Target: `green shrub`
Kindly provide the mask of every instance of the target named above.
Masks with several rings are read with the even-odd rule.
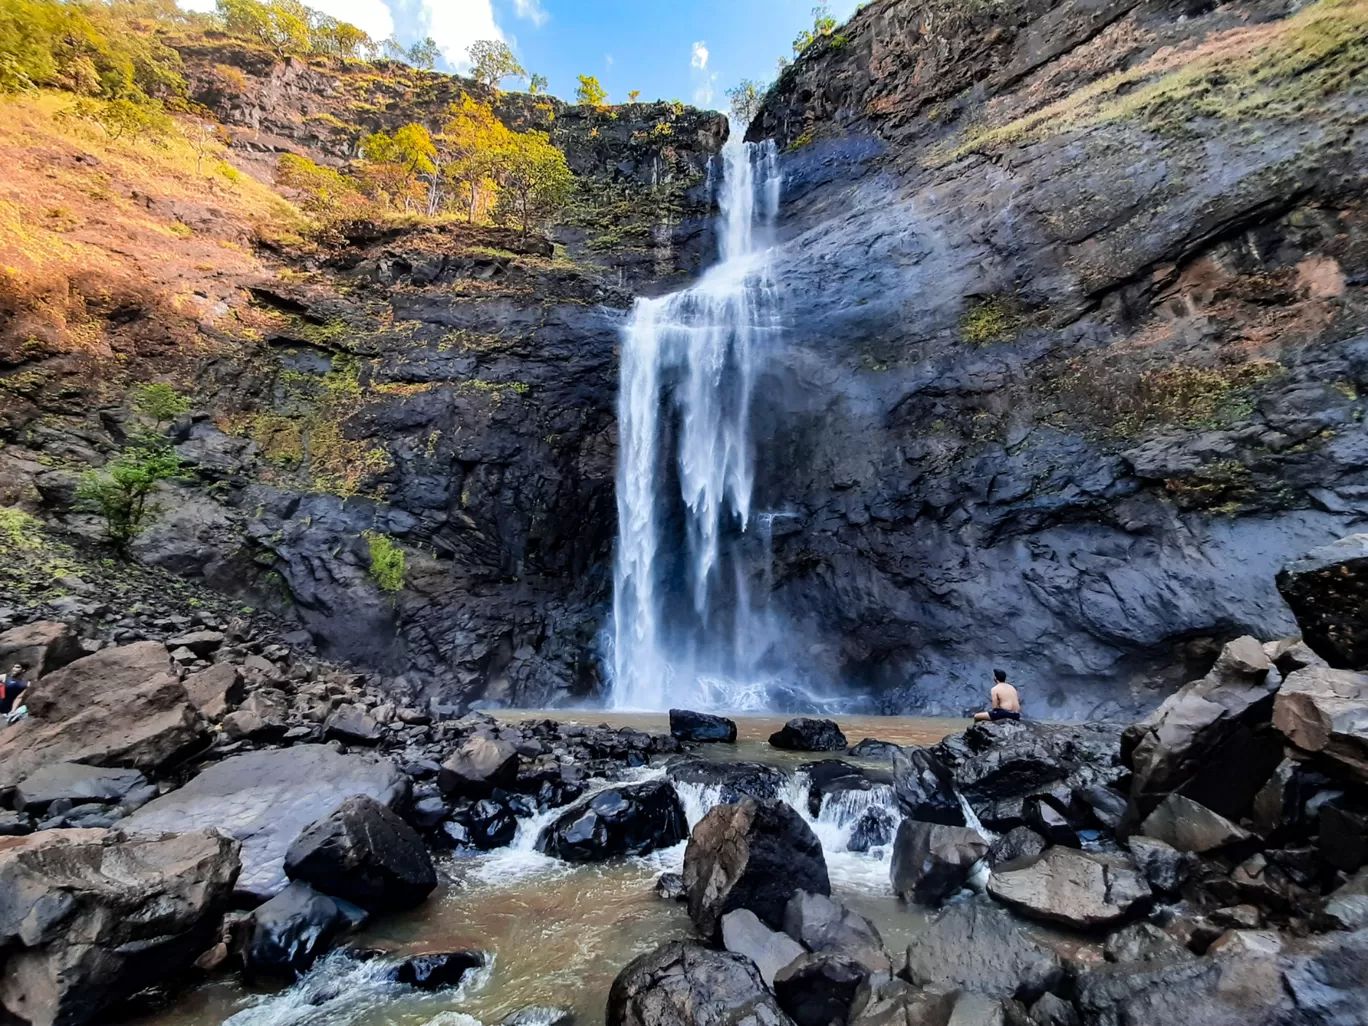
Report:
[[[136,412],[154,419],[158,430],[165,424],[172,421],[190,409],[191,401],[169,384],[157,382],[139,386],[134,392],[133,407]]]
[[[176,477],[180,469],[180,459],[168,448],[135,447],[125,450],[102,470],[89,472],[81,479],[77,495],[82,507],[104,518],[106,537],[120,553],[126,552],[129,543],[144,530],[159,510],[148,499],[159,482]]]
[[[404,551],[387,535],[374,531],[368,531],[363,534],[369,545],[370,562],[369,575],[383,593],[394,594],[403,589],[406,572],[406,557]]]

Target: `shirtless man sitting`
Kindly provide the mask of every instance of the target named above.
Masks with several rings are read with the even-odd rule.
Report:
[[[1021,716],[1020,698],[1016,689],[1007,682],[1005,670],[994,669],[995,683],[991,690],[991,710],[974,714],[975,721],[1019,720]]]

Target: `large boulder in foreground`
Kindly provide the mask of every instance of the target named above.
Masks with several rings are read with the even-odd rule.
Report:
[[[893,786],[898,805],[906,816],[919,821],[955,827],[965,827],[966,819],[962,804],[954,788],[954,782],[949,770],[927,749],[920,748],[894,749],[892,754]]]
[[[188,833],[151,840],[120,840],[104,831],[62,830],[0,839],[0,950],[4,950],[0,1002],[13,1015],[36,1026],[71,1026],[100,1021],[103,1008],[189,965],[212,941],[218,917],[228,906],[239,865],[237,842],[209,833]]]
[[[826,953],[810,953],[799,957],[777,973],[774,982],[775,996],[780,1006],[798,1026],[829,1026],[850,1023],[863,1009],[870,994],[869,969],[859,962],[838,954]]]
[[[675,941],[633,960],[618,974],[611,988],[606,1011],[606,1026],[791,1026],[791,1022],[765,985],[754,963],[747,957],[730,952],[711,950],[691,942]]]
[[[1345,670],[1310,667],[1293,672],[1283,683],[1275,699],[1273,711],[1273,725],[1299,749],[1319,755],[1330,767],[1362,784],[1368,784],[1368,675]]]
[[[177,830],[217,828],[242,842],[242,871],[236,891],[250,900],[263,901],[286,887],[284,860],[287,849],[304,828],[336,809],[346,798],[364,794],[391,808],[407,794],[409,780],[390,761],[365,755],[342,754],[324,745],[297,745],[290,748],[249,753],[211,765],[183,787],[147,804],[122,823],[126,831],[149,836]]]
[[[904,819],[899,826],[894,842],[891,864],[891,876],[894,892],[904,899],[920,905],[936,906],[963,887],[973,866],[988,854],[990,845],[982,835],[972,829]]]
[[[14,627],[0,634],[0,670],[7,674],[12,665],[21,664],[26,667],[25,680],[34,681],[81,658],[83,653],[78,637],[69,625],[53,621],[41,621]]]
[[[709,743],[734,743],[737,735],[737,728],[735,722],[727,718],[711,714],[679,709],[670,709],[669,714],[670,733],[674,738],[685,741]]]
[[[1334,668],[1368,669],[1368,534],[1359,533],[1311,551],[1306,556],[1287,565],[1276,577],[1277,588],[1295,616],[1305,642]]]
[[[806,953],[806,949],[785,933],[773,930],[763,923],[749,909],[736,909],[722,917],[721,933],[723,946],[726,950],[743,955],[755,963],[765,983],[772,987],[775,975],[795,959]]]
[[[169,764],[200,747],[207,737],[205,725],[172,670],[164,645],[151,641],[107,649],[75,661],[41,679],[25,695],[29,716],[0,733],[0,789],[15,786],[40,767],[53,762],[77,762],[152,771]]]
[[[748,908],[773,929],[783,929],[785,908],[790,898],[800,890],[829,896],[830,883],[821,844],[801,816],[786,803],[747,798],[738,804],[717,806],[710,810],[694,829],[685,851],[683,877],[691,918],[704,938],[717,938],[722,916],[735,909]]]
[[[876,927],[863,916],[825,895],[801,891],[788,900],[784,915],[784,930],[787,935],[813,952],[839,955],[853,959],[866,967],[870,974],[881,975],[886,978],[891,971],[892,962],[884,946],[882,937]]]
[[[992,872],[986,889],[991,896],[1026,916],[1088,930],[1124,919],[1134,907],[1151,899],[1151,890],[1143,875],[1124,859],[1113,856],[1095,856],[1064,847],[1054,846],[1038,856],[997,867]]]
[[[677,844],[689,836],[683,808],[673,786],[666,780],[653,780],[641,784],[620,786],[601,791],[571,806],[544,829],[537,841],[538,850],[567,861],[587,862],[628,855],[640,855]]]
[[[285,873],[293,880],[303,880],[324,893],[342,899],[373,913],[398,911],[420,904],[437,885],[437,876],[428,850],[415,830],[389,808],[368,796],[360,795],[346,799],[334,812],[307,827],[289,846],[284,860]]]
[[[770,736],[769,744],[774,747],[788,750],[814,752],[843,750],[848,747],[847,739],[833,720],[807,717],[796,717],[787,721],[781,729]]]
[[[1247,814],[1257,793],[1282,759],[1281,742],[1273,732],[1259,729],[1269,720],[1280,680],[1261,644],[1250,636],[1226,644],[1212,670],[1205,677],[1181,688],[1145,719],[1127,729],[1123,737],[1123,753],[1133,773],[1131,795],[1134,819],[1145,818],[1168,793],[1180,793],[1232,819]]]
[[[340,937],[365,922],[366,912],[351,903],[320,893],[303,881],[294,881],[272,898],[256,908],[239,930],[238,954],[249,975],[290,977],[306,970]]]
[[[996,998],[1015,997],[1029,1004],[1045,992],[1056,989],[1066,978],[1064,959],[1027,924],[985,898],[979,897],[968,901],[953,903],[942,910],[926,929],[915,936],[907,949],[906,975],[914,985],[949,990],[961,988]]]

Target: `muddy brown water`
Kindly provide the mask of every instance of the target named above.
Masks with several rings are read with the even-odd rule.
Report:
[[[347,941],[350,946],[382,949],[399,954],[466,949],[485,951],[490,964],[454,990],[429,995],[384,980],[384,962],[363,962],[335,951],[293,986],[271,989],[250,989],[234,974],[201,983],[155,1013],[111,1019],[110,1026],[490,1026],[531,1005],[573,1010],[577,1026],[602,1026],[608,989],[623,964],[668,940],[692,936],[684,906],[657,898],[653,885],[660,872],[680,870],[684,846],[598,865],[569,865],[536,853],[531,844],[548,816],[522,823],[513,846],[490,853],[443,856],[438,864],[446,883],[418,910],[378,921]],[[826,851],[834,896],[868,917],[880,930],[890,951],[898,951],[924,924],[924,916],[894,899],[888,880],[888,851],[850,852],[842,849],[850,810],[826,809],[811,823]],[[739,717],[737,744],[699,746],[699,754],[722,761],[768,762],[793,774],[802,763],[825,756],[778,751],[766,743],[784,717]],[[851,745],[868,736],[903,744],[930,744],[966,726],[964,721],[885,717],[839,717],[839,722]],[[501,713],[508,720],[550,717],[564,722],[629,726],[660,733],[669,730],[666,715],[556,712]],[[708,794],[681,792],[691,824],[707,810]],[[804,806],[801,775],[796,775],[790,803]]]

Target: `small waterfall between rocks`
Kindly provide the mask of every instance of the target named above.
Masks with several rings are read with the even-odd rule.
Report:
[[[759,352],[776,337],[780,325],[769,259],[769,231],[779,206],[780,184],[774,143],[746,144],[735,130],[721,158],[719,263],[690,288],[659,298],[639,299],[623,334],[619,405],[618,527],[611,648],[611,705],[617,709],[662,710],[673,704],[744,711],[769,708],[774,667],[767,664],[777,636],[763,606],[768,582],[752,583],[743,542],[768,544],[769,532],[753,530],[754,443],[751,434],[751,405]]]

